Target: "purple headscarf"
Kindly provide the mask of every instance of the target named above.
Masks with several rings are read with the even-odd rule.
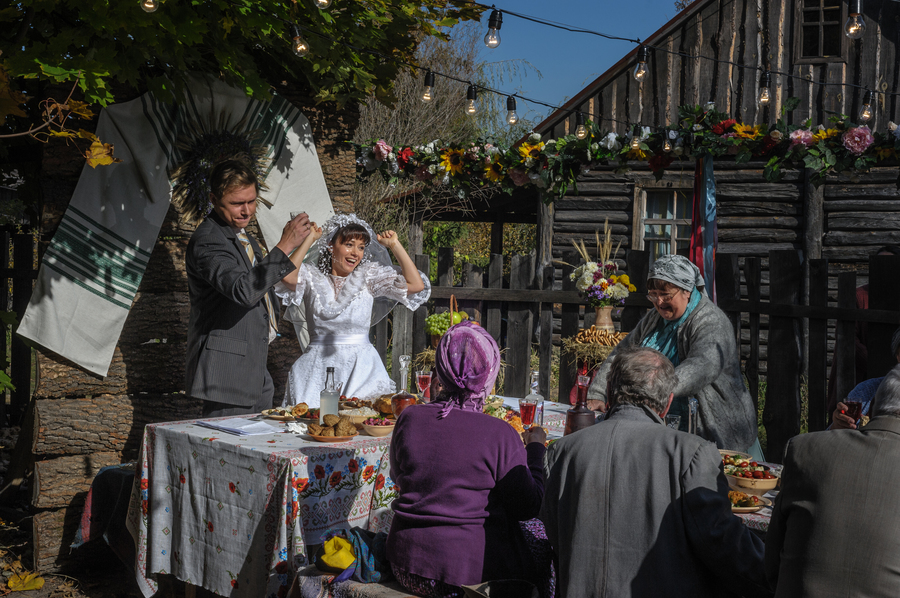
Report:
[[[449,328],[442,337],[436,350],[435,363],[436,374],[443,388],[438,401],[446,401],[438,416],[441,420],[454,408],[473,411],[481,411],[486,397],[492,388],[499,372],[500,358],[499,350],[495,341],[482,327],[467,320]]]

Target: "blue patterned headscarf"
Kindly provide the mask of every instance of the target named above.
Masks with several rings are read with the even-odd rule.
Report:
[[[687,291],[693,291],[696,287],[701,293],[705,292],[705,282],[699,268],[686,257],[672,254],[668,254],[659,257],[650,268],[647,280],[656,279],[667,282]]]

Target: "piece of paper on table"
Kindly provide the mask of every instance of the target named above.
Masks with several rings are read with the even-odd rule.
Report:
[[[264,422],[254,421],[242,418],[232,418],[228,419],[211,421],[197,421],[197,425],[219,430],[238,435],[258,435],[276,433],[280,430]]]

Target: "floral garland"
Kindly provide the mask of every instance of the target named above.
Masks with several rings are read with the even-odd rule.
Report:
[[[439,189],[449,189],[460,198],[466,198],[473,189],[494,187],[510,194],[515,188],[531,186],[547,190],[548,201],[563,197],[571,186],[577,192],[577,177],[596,165],[618,165],[621,172],[630,170],[629,161],[646,161],[658,181],[676,158],[688,158],[732,156],[738,164],[754,159],[766,159],[764,176],[769,183],[779,181],[788,168],[809,168],[813,185],[820,186],[830,173],[863,173],[877,163],[896,157],[900,151],[900,128],[890,122],[886,134],[871,131],[868,126],[851,122],[846,115],[831,116],[828,124],[814,127],[809,120],[800,125],[789,125],[781,118],[772,126],[740,123],[710,105],[681,106],[677,123],[656,131],[644,126],[622,135],[611,132],[603,133],[591,122],[586,123],[588,134],[583,140],[571,135],[544,143],[536,132],[516,147],[504,147],[483,138],[469,143],[444,143],[438,139],[423,145],[400,144],[392,147],[384,139],[356,145],[361,179],[377,173],[391,184],[401,181],[417,182],[427,197]],[[789,98],[782,110],[782,117],[799,104],[799,99]]]

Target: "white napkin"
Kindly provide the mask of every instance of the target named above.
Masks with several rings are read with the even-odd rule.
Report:
[[[308,427],[306,423],[304,423],[293,421],[295,422],[287,422],[287,431],[298,434],[308,434]]]
[[[198,425],[242,436],[270,434],[280,431],[267,423],[241,418],[231,418],[227,419],[214,421],[200,421],[196,422]]]

